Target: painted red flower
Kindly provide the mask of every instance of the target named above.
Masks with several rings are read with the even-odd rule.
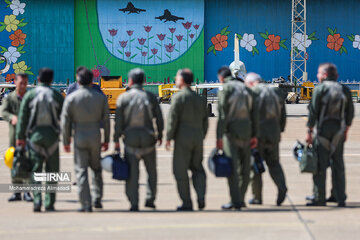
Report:
[[[154,54],[152,55],[156,55],[158,51],[158,49],[154,48],[152,50],[151,48],[151,52]]]
[[[100,76],[100,71],[97,69],[92,69],[93,77],[94,78],[96,79],[97,78]]]
[[[126,57],[130,57],[131,56],[131,52],[125,52]]]
[[[199,29],[200,25],[198,24],[194,24],[193,26],[197,31]]]
[[[176,29],[177,28],[169,28],[169,31],[172,33],[174,33]]]
[[[129,36],[133,36],[132,35],[134,31],[132,30],[128,30],[126,31]]]
[[[14,34],[10,35],[9,37],[12,41],[11,45],[16,47],[20,45],[20,44],[24,44],[25,42],[26,34],[23,33],[21,29],[19,29],[15,31]]]
[[[193,39],[195,35],[193,34],[189,34],[189,36],[192,40]]]
[[[343,45],[344,41],[344,39],[343,37],[342,39],[340,34],[335,34],[333,35],[328,35],[327,40],[328,42],[327,47],[332,50],[339,51]]]
[[[192,24],[192,22],[185,22],[187,23],[182,23],[185,29],[187,29],[187,30],[191,28]]]
[[[166,51],[171,53],[172,52],[173,52],[175,48],[175,44],[168,43],[170,44],[166,45],[165,44]]]
[[[280,36],[276,36],[273,34],[269,35],[268,34],[268,39],[265,40],[265,46],[267,47],[266,50],[268,52],[270,52],[274,50],[278,50],[280,49],[280,45],[279,44],[281,40]]]
[[[147,52],[141,52],[141,53],[144,58],[147,54]]]
[[[167,34],[157,34],[158,39],[161,41],[163,41],[166,35]]]
[[[127,42],[129,41],[119,41],[121,47],[124,48],[127,46]]]
[[[152,28],[152,26],[144,26],[144,28],[146,32],[150,32]]]
[[[211,38],[211,42],[212,42],[214,46],[216,51],[221,51],[228,46],[228,42],[227,41],[228,37],[224,35],[218,34],[217,35]]]
[[[144,44],[146,40],[145,38],[138,38],[138,41],[140,45],[144,45]]]
[[[7,74],[5,80],[7,81],[5,82],[10,82],[14,80],[15,78],[15,74]]]
[[[113,37],[117,35],[118,30],[114,29],[110,29],[108,30],[111,36]]]
[[[183,35],[177,35],[176,37],[179,42],[181,42],[183,38]]]

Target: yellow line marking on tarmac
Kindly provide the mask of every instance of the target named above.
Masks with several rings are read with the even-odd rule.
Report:
[[[308,117],[301,117],[303,120],[308,121]]]

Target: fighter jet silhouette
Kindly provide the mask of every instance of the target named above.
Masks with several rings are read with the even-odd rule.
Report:
[[[165,11],[164,9],[164,14],[162,16],[156,17],[155,18],[155,19],[159,19],[160,21],[165,20],[165,22],[172,21],[176,23],[176,21],[180,20],[184,20],[184,18],[183,17],[179,17],[172,15],[170,11],[167,8]]]
[[[119,9],[119,11],[128,12],[128,14],[132,13],[136,13],[139,14],[141,12],[146,12],[146,10],[144,9],[135,8],[133,4],[130,2],[128,2],[127,7],[122,9]]]

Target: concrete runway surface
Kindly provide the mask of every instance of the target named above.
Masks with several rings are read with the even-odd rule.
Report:
[[[281,207],[276,206],[276,189],[267,171],[264,175],[263,206],[249,206],[238,212],[220,210],[221,205],[230,201],[226,179],[216,178],[207,170],[207,157],[215,145],[216,118],[210,118],[210,127],[205,141],[204,152],[204,163],[207,173],[207,185],[206,208],[203,212],[178,213],[173,210],[180,204],[172,171],[172,153],[165,151],[163,145],[157,149],[158,161],[158,192],[155,211],[144,209],[146,176],[143,164],[141,164],[140,189],[140,213],[128,213],[129,205],[124,190],[124,182],[112,180],[109,173],[103,172],[104,186],[104,197],[103,201],[104,209],[90,213],[77,213],[76,209],[80,206],[77,200],[77,187],[72,185],[72,192],[58,194],[55,206],[57,211],[53,213],[33,213],[31,203],[22,202],[8,203],[9,193],[0,193],[0,239],[118,239],[257,239],[359,239],[360,227],[360,105],[356,104],[357,112],[345,148],[345,155],[347,190],[347,208],[337,208],[335,204],[330,204],[326,207],[305,207],[305,196],[312,193],[312,177],[308,174],[300,174],[298,163],[294,159],[292,155],[292,148],[296,139],[303,140],[306,133],[307,105],[287,105],[288,115],[286,131],[282,136],[281,149],[281,162],[284,169],[289,190],[287,198]],[[7,122],[0,120],[0,154],[2,162],[4,153],[8,145],[8,133]],[[74,172],[73,159],[72,154],[67,154],[62,151],[61,156],[60,169],[64,172]],[[8,168],[2,163],[0,163],[0,184],[8,184],[10,181]],[[327,188],[328,195],[330,188],[330,172],[328,169]],[[169,106],[162,105],[165,117]],[[194,191],[192,190],[193,201],[196,209],[196,200]],[[249,187],[246,200],[251,197]],[[76,181],[73,173],[72,180]],[[113,150],[113,143],[109,148]]]

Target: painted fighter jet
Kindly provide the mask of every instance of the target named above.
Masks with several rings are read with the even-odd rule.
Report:
[[[122,9],[119,9],[119,11],[128,12],[128,14],[132,13],[136,13],[139,14],[141,12],[146,12],[146,10],[144,9],[135,8],[135,7],[132,2],[128,2],[127,7]]]
[[[160,21],[165,20],[165,22],[172,21],[176,23],[176,21],[180,20],[184,20],[184,18],[183,17],[179,17],[172,15],[170,11],[167,9],[165,10],[164,11],[164,15],[157,17],[155,17],[155,19],[159,19]]]

